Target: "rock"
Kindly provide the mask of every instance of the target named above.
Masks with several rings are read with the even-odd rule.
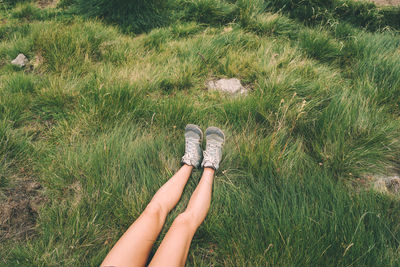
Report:
[[[209,81],[207,84],[207,88],[210,90],[216,90],[232,94],[241,94],[239,95],[247,94],[247,89],[241,85],[240,79],[232,78],[230,79],[222,79],[215,81]]]
[[[395,177],[386,181],[386,187],[387,187],[389,191],[395,194],[400,194],[400,179],[399,177]]]
[[[393,176],[381,177],[377,177],[374,180],[373,184],[373,188],[377,191],[383,193],[389,193],[393,194],[400,195],[400,180],[399,176],[395,175]]]
[[[11,64],[21,67],[27,66],[25,65],[28,64],[29,60],[27,58],[24,54],[20,53],[15,59],[11,61]]]

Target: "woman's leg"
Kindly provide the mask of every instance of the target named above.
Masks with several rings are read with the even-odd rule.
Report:
[[[211,200],[212,188],[215,170],[217,170],[222,157],[222,147],[225,140],[224,134],[219,128],[213,127],[209,127],[206,131],[206,139],[207,143],[202,164],[204,171],[202,177],[191,198],[185,211],[177,216],[153,258],[149,266],[184,266],[186,261],[191,241],[197,229],[205,218],[209,209]]]
[[[143,266],[145,265],[152,246],[159,234],[165,221],[167,215],[172,208],[176,205],[180,198],[184,188],[192,171],[193,167],[185,164],[180,169],[177,173],[173,176],[159,189],[138,219],[134,222],[113,247],[104,260],[101,266]]]
[[[191,197],[186,210],[177,216],[170,228],[153,258],[149,266],[184,266],[192,239],[197,229],[201,224],[205,218],[209,209],[210,205],[214,175],[214,169],[210,168],[205,168],[201,179],[192,196]]]

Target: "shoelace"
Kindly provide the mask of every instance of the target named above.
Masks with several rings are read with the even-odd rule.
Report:
[[[219,162],[218,153],[217,154],[218,149],[222,146],[210,143],[208,144],[207,145],[206,149],[204,152],[204,160],[211,162],[215,167]]]
[[[200,143],[200,141],[196,139],[194,139],[188,138],[190,139],[186,139],[185,144],[186,155],[196,155],[197,153],[197,148]]]

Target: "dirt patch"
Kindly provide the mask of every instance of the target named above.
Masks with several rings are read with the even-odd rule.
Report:
[[[55,8],[57,5],[59,1],[57,0],[38,0],[37,3],[39,7],[43,9],[43,8],[47,8],[47,7],[51,8]]]
[[[2,190],[3,197],[0,200],[0,240],[29,238],[34,232],[39,207],[44,203],[45,199],[41,192],[41,185],[28,176],[24,178],[17,178],[13,184],[13,186]]]
[[[372,3],[373,1],[376,5],[381,6],[395,6],[400,5],[400,0],[371,0]]]

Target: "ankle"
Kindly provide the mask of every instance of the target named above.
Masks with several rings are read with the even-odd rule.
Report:
[[[203,171],[204,174],[208,174],[212,176],[214,175],[215,171],[214,169],[209,167],[205,167]]]

